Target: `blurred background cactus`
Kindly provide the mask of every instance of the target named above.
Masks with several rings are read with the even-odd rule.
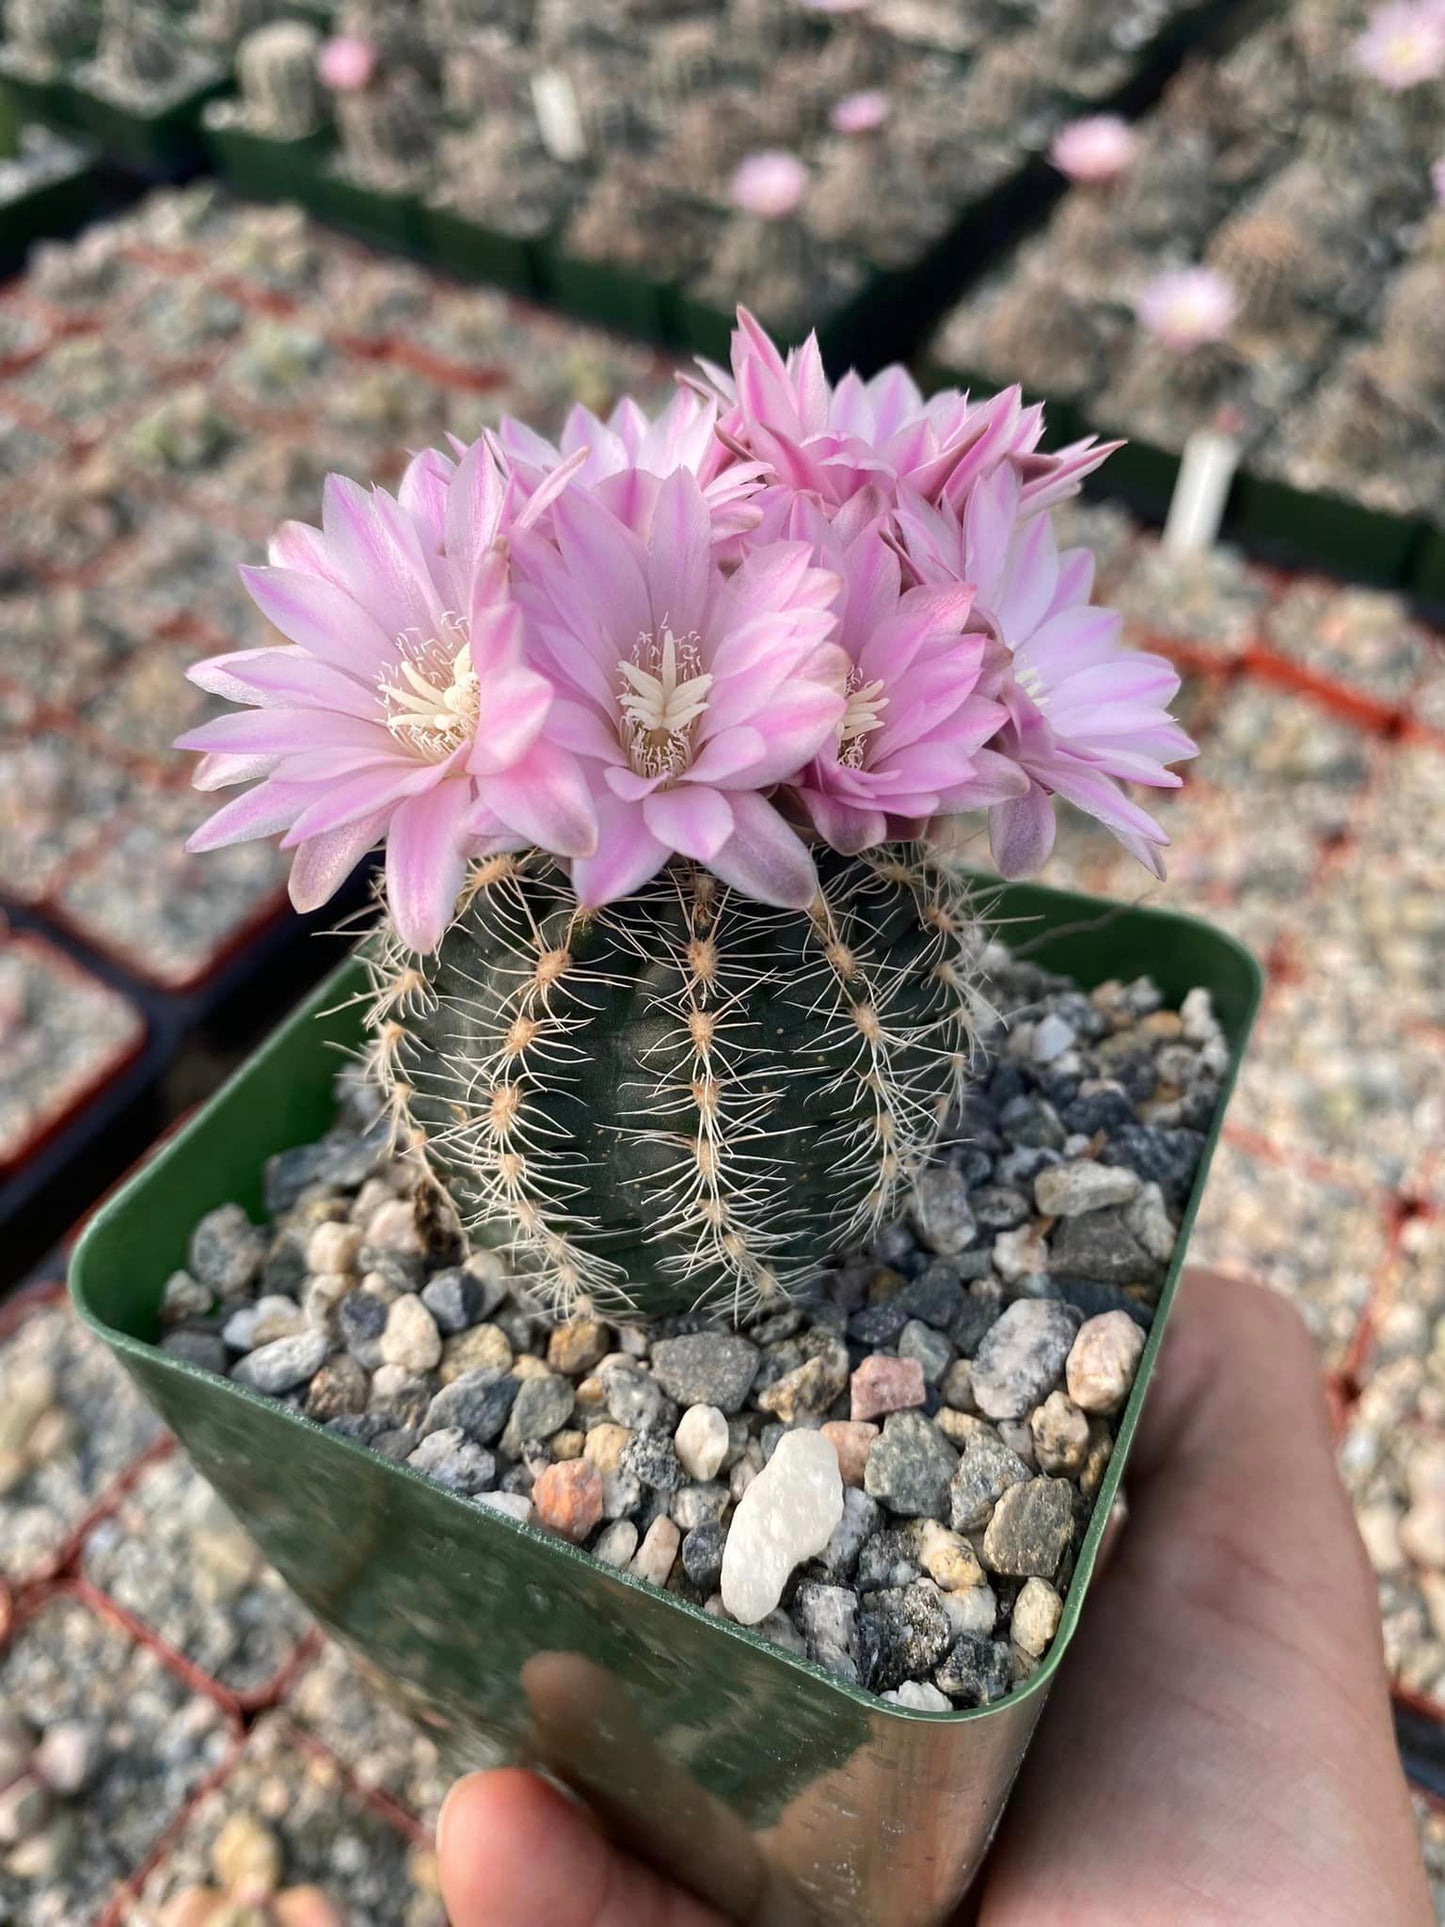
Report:
[[[242,113],[245,125],[253,132],[280,140],[301,139],[317,130],[323,119],[322,98],[315,64],[322,39],[315,28],[301,21],[279,21],[260,27],[246,36],[239,46],[236,63],[242,91]]]

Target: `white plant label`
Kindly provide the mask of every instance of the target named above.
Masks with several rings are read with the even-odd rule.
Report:
[[[1217,430],[1199,429],[1187,438],[1165,525],[1162,546],[1167,553],[1178,555],[1207,550],[1217,541],[1229,492],[1240,461],[1241,449],[1236,439]]]
[[[531,78],[531,93],[543,143],[553,158],[566,163],[579,161],[587,155],[587,144],[581,113],[575,89],[567,75],[558,68],[539,69]]]

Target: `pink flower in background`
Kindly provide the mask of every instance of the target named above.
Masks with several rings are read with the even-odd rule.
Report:
[[[1076,182],[1095,184],[1114,179],[1129,167],[1136,153],[1137,141],[1134,131],[1122,118],[1114,115],[1096,115],[1078,119],[1061,128],[1050,147],[1050,160],[1056,169]]]
[[[662,479],[683,468],[696,475],[712,514],[717,536],[735,535],[756,524],[760,511],[749,502],[757,488],[763,464],[743,462],[717,437],[717,402],[689,387],[681,387],[654,421],[629,397],[619,402],[605,423],[579,404],[570,412],[556,445],[513,417],[503,417],[496,433],[496,445],[523,495],[529,495],[543,476],[554,474],[566,461],[574,464],[578,484],[592,489],[614,476],[643,474]]]
[[[1016,769],[982,747],[1009,718],[1002,706],[977,694],[986,637],[962,633],[972,605],[972,588],[960,583],[904,588],[899,554],[883,539],[883,517],[872,516],[869,499],[859,495],[830,526],[817,503],[796,497],[789,517],[793,529],[810,541],[816,557],[840,579],[838,641],[849,661],[843,717],[793,788],[821,837],[843,853],[855,853],[890,838],[921,836],[931,816],[978,807],[1024,791],[1026,782]]]
[[[661,484],[645,536],[580,488],[567,491],[552,506],[550,540],[539,534],[515,541],[516,589],[535,639],[536,659],[556,688],[548,735],[579,759],[589,781],[599,827],[597,851],[571,863],[579,901],[596,906],[626,895],[659,871],[675,852],[704,863],[726,882],[767,903],[805,907],[818,887],[812,856],[762,792],[788,780],[822,746],[843,716],[848,665],[833,640],[838,578],[814,567],[805,543],[772,543],[752,549],[729,576],[714,559],[709,510],[694,476],[680,468]]]
[[[780,221],[795,212],[805,196],[809,183],[809,170],[797,156],[784,149],[758,151],[744,159],[735,170],[730,183],[730,198],[737,207],[762,219]]]
[[[1445,9],[1435,0],[1398,0],[1376,9],[1353,48],[1356,65],[1390,92],[1403,92],[1445,75]]]
[[[324,86],[335,92],[351,92],[364,90],[370,83],[376,68],[376,52],[370,42],[354,34],[332,37],[322,45],[317,56],[317,73]]]
[[[990,808],[990,842],[995,863],[1006,878],[1034,874],[1047,859],[1054,841],[1053,795],[1061,796],[1103,823],[1148,869],[1163,876],[1158,849],[1169,841],[1157,822],[1128,798],[1120,783],[1173,788],[1182,780],[1165,766],[1195,755],[1197,747],[1166,711],[1180,678],[1167,660],[1123,647],[1119,614],[1091,604],[1093,557],[1083,549],[1060,553],[1047,516],[1020,520],[1019,477],[1002,468],[975,489],[962,520],[915,500],[899,514],[907,553],[925,582],[968,581],[975,591],[973,622],[987,629],[997,645],[982,685],[1006,707],[1009,721],[990,746],[1014,763],[1027,779],[1026,792]]]
[[[1160,273],[1139,292],[1135,307],[1141,325],[1172,351],[1183,354],[1225,337],[1239,316],[1239,301],[1231,282],[1209,267],[1198,266]]]
[[[707,373],[725,402],[720,428],[734,444],[765,464],[775,485],[817,495],[824,503],[840,504],[865,487],[908,487],[928,498],[961,501],[977,480],[1005,461],[1020,468],[1026,512],[1036,512],[1076,493],[1084,477],[1102,462],[1117,444],[1101,445],[1091,438],[1050,455],[1037,452],[1043,429],[1042,407],[1024,407],[1017,386],[975,404],[954,389],[924,399],[906,369],[894,364],[866,382],[851,372],[834,386],[827,379],[814,334],[785,358],[747,310],[739,309],[730,373],[708,365]]]
[[[883,90],[871,89],[853,93],[837,101],[830,111],[829,122],[834,131],[847,135],[858,135],[874,131],[884,124],[890,113],[889,96]]]
[[[180,739],[178,747],[206,752],[200,777],[207,788],[260,778],[245,794],[223,806],[189,841],[196,851],[279,831],[296,854],[290,878],[291,899],[303,911],[327,901],[368,848],[387,837],[387,898],[399,934],[418,951],[434,949],[451,916],[470,845],[464,828],[478,774],[486,776],[491,807],[514,840],[533,841],[540,832],[577,850],[592,846],[585,792],[541,734],[552,692],[524,659],[521,615],[509,592],[506,560],[496,545],[508,511],[505,485],[490,451],[480,442],[456,465],[432,450],[411,462],[396,498],[331,475],[324,490],[322,529],[286,523],[271,542],[270,565],[241,571],[253,601],[290,643],[215,657],[189,672],[199,686],[250,707],[207,723]]]

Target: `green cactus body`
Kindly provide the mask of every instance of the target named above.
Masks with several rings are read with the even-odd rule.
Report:
[[[435,955],[421,960],[384,941],[374,959],[373,1059],[403,1133],[414,1138],[473,1241],[507,1247],[559,1309],[620,1306],[655,1315],[709,1307],[741,1315],[805,1283],[833,1254],[867,1237],[937,1143],[966,1073],[985,1004],[977,987],[978,930],[958,879],[910,845],[851,858],[821,854],[821,893],[808,913],[773,909],[728,889],[707,872],[679,860],[637,893],[596,913],[581,913],[564,874],[542,858],[496,858],[476,868],[456,920]]]

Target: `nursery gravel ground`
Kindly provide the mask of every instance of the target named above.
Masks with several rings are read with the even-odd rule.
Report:
[[[1261,1276],[1299,1303],[1315,1334],[1340,1423],[1341,1461],[1378,1575],[1391,1670],[1412,1703],[1445,1718],[1445,1012],[1440,915],[1445,896],[1445,647],[1391,597],[1263,571],[1226,554],[1192,566],[1170,562],[1116,509],[1087,505],[1068,516],[1103,553],[1101,593],[1126,605],[1137,637],[1177,653],[1189,676],[1185,704],[1202,743],[1201,776],[1164,808],[1175,840],[1169,884],[1157,889],[1084,825],[1064,829],[1051,879],[1198,911],[1242,934],[1270,964],[1270,989],[1191,1255]],[[160,1431],[111,1362],[54,1302],[0,1316],[0,1696],[39,1723],[85,1714],[104,1726],[78,1853],[30,1873],[0,1872],[0,1911],[48,1927],[123,1919],[152,1927],[158,1900],[206,1874],[205,1853],[225,1814],[241,1812],[281,1840],[287,1881],[317,1880],[360,1921],[423,1923],[440,1918],[425,1840],[442,1788],[430,1739],[383,1703],[348,1657],[308,1635],[282,1592],[251,1569],[198,1481],[177,1457],[153,1459]],[[349,401],[378,448],[390,444],[396,401],[377,368]],[[1445,1922],[1445,1814],[1420,1797],[1422,1839]],[[260,269],[234,234],[215,247],[216,274]],[[300,468],[273,472],[307,510],[317,483]],[[102,1789],[132,1785],[144,1773],[143,1827],[132,1799],[112,1805]],[[54,286],[49,313],[85,305]],[[272,1814],[295,1795],[302,1815],[293,1826]],[[163,1592],[148,1567],[177,1575]],[[69,1591],[42,1592],[58,1571]]]

